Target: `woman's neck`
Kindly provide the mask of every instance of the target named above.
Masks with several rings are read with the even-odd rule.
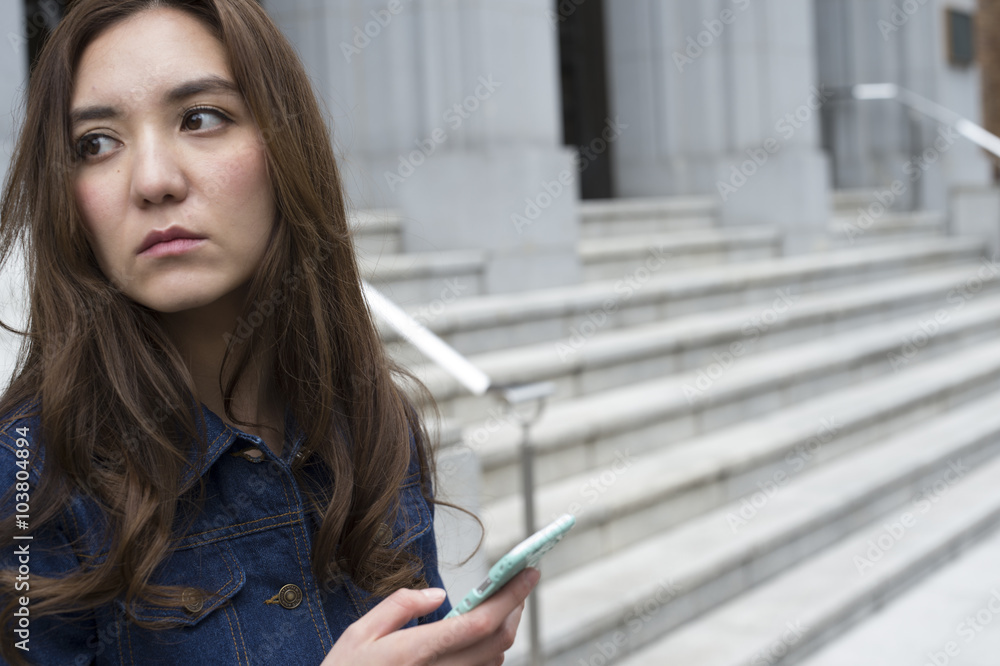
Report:
[[[198,399],[227,423],[219,375],[228,337],[233,334],[238,314],[242,311],[243,295],[235,292],[209,305],[172,313],[159,313],[160,320],[167,334],[177,347],[186,363],[194,384],[192,391]],[[259,436],[276,455],[280,456],[284,433],[284,405],[278,400],[269,371],[273,363],[273,352],[251,356],[250,364],[233,393],[233,413],[236,419],[262,424],[259,428],[232,425],[250,434]]]

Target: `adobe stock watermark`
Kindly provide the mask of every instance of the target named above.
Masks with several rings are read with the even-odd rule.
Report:
[[[412,318],[425,327],[444,313],[449,305],[455,302],[462,294],[470,289],[472,285],[472,280],[463,280],[458,277],[444,280],[444,286],[437,298],[421,307],[416,312],[411,314]]]
[[[948,462],[948,468],[940,478],[916,496],[912,502],[912,511],[907,511],[900,515],[896,521],[883,523],[883,529],[879,535],[868,541],[864,555],[855,555],[853,561],[859,574],[863,576],[914,527],[918,524],[920,517],[927,514],[947,493],[950,489],[969,472],[969,468],[960,460]]]
[[[574,157],[574,169],[564,169],[557,176],[556,180],[542,182],[540,192],[534,197],[525,198],[525,207],[522,214],[515,213],[511,214],[511,220],[518,234],[522,234],[525,228],[530,226],[574,183],[573,172],[582,173],[619,138],[630,125],[623,123],[617,115],[613,120],[609,118],[605,120],[605,127],[600,136],[583,146],[578,146],[579,152]]]
[[[693,63],[704,54],[706,50],[713,46],[718,38],[725,32],[727,26],[733,24],[737,18],[737,12],[730,8],[721,11],[717,18],[704,19],[701,24],[706,28],[696,34],[687,36],[683,51],[675,50],[672,55],[675,65],[679,72],[683,73],[685,67]],[[750,7],[751,0],[730,0],[741,13]]]
[[[386,7],[378,10],[372,9],[369,13],[373,19],[368,21],[363,26],[355,25],[353,32],[353,38],[351,42],[342,41],[339,46],[347,62],[351,63],[354,56],[359,55],[390,25],[395,17],[403,11],[404,7],[403,0],[389,0]]]
[[[15,54],[20,54],[30,40],[38,36],[42,30],[49,31],[54,30],[65,10],[66,0],[42,0],[37,3],[37,8],[31,16],[24,15],[21,33],[8,32],[7,37],[9,43]]]
[[[546,10],[546,15],[551,28],[556,28],[564,21],[575,13],[578,7],[588,0],[558,0],[555,10],[551,9]]]
[[[450,134],[442,127],[436,127],[425,139],[414,139],[416,149],[406,154],[400,154],[396,171],[385,171],[384,176],[391,191],[395,191],[396,187],[416,172],[438,148],[448,140]],[[478,85],[471,95],[452,105],[443,115],[443,119],[448,125],[451,131],[455,131],[481,107],[482,103],[489,99],[503,83],[495,81],[492,74],[478,77]]]
[[[745,339],[738,340],[730,344],[727,351],[712,353],[714,361],[707,366],[698,370],[693,382],[686,382],[682,387],[682,391],[689,404],[692,405],[705,397],[719,379],[735,364],[736,360],[750,351],[758,339],[801,299],[786,288],[776,290],[777,298],[757,316],[752,317],[743,324],[740,329]]]
[[[812,120],[814,116],[830,98],[832,93],[827,92],[824,85],[817,87],[812,87],[806,101],[792,112],[786,114],[775,122],[775,131],[779,134],[779,138],[769,137],[762,142],[761,146],[747,149],[745,153],[749,158],[737,166],[732,166],[728,181],[718,180],[716,185],[720,197],[724,203],[742,188],[771,158],[782,150],[784,143],[788,141],[801,129]]]
[[[952,312],[960,310],[989,283],[994,281],[1000,273],[995,254],[991,262],[981,257],[981,264],[975,273],[950,290],[946,297],[946,301],[954,306],[950,310],[942,308],[937,310],[932,316],[920,320],[916,330],[902,337],[902,343],[898,349],[887,353],[887,359],[893,371],[897,371],[911,362],[921,350],[927,346],[952,319]]]
[[[990,590],[991,596],[974,614],[970,614],[956,626],[955,633],[964,640],[966,645],[975,640],[1000,613],[1000,591],[995,587]],[[943,645],[941,650],[927,652],[927,660],[924,666],[946,666],[961,653],[963,646],[954,640],[949,640]]]
[[[883,37],[884,41],[888,41],[891,35],[899,31],[910,19],[914,15],[924,6],[928,3],[928,0],[904,0],[899,4],[893,4],[890,11],[888,20],[884,19],[878,19],[877,25]]]
[[[771,666],[780,662],[790,651],[793,646],[800,642],[811,627],[797,618],[786,622],[780,636],[773,641],[768,646],[752,655],[750,659],[751,666]]]
[[[897,199],[905,194],[909,188],[907,181],[897,179],[886,189],[873,192],[874,201],[865,208],[858,208],[856,222],[844,226],[843,230],[850,244],[854,244],[856,238],[863,235],[883,216],[888,212]],[[959,136],[951,126],[938,128],[938,135],[926,150],[904,163],[903,170],[909,183],[913,183],[921,179],[926,171],[952,147]]]
[[[487,417],[485,421],[473,430],[464,432],[462,438],[466,445],[473,449],[472,444],[481,445],[485,444],[491,436],[500,430],[505,424],[520,430],[521,424],[516,415],[501,407],[493,406],[487,409]]]
[[[606,469],[589,477],[587,481],[578,488],[582,501],[572,502],[565,511],[552,515],[551,520],[555,520],[564,513],[570,513],[579,518],[586,509],[594,504],[613,486],[619,481],[622,474],[632,467],[634,462],[629,450],[622,451],[618,450],[612,462]]]
[[[76,655],[73,664],[86,664],[93,663],[96,657],[100,657],[106,650],[111,651],[118,641],[125,623],[121,618],[116,618],[100,628],[86,639],[85,645],[87,650]]]
[[[293,295],[298,287],[304,273],[314,273],[329,257],[325,248],[321,247],[316,255],[309,255],[299,264],[283,273],[281,287],[275,287],[269,295],[261,300],[256,300],[252,310],[245,320],[239,315],[235,328],[235,335],[229,332],[223,333],[223,338],[227,345],[234,341],[238,343],[244,343],[249,340],[255,330],[274,314],[277,308]]]
[[[580,658],[576,666],[607,666],[615,662],[629,642],[649,624],[669,602],[678,597],[683,591],[682,587],[672,580],[660,581],[655,592],[644,601],[636,603],[625,615],[623,621],[624,628],[614,631],[608,640],[599,640],[594,642],[592,651],[588,658]]]
[[[758,481],[756,485],[759,490],[741,499],[740,509],[727,513],[727,521],[733,533],[737,534],[741,528],[749,524],[792,478],[797,473],[803,470],[812,459],[816,457],[823,446],[833,440],[843,426],[836,417],[822,419],[816,434],[796,446],[786,455],[784,460],[790,471],[779,469],[773,472],[768,480]]]
[[[626,302],[650,280],[656,272],[665,265],[672,254],[655,247],[649,249],[649,254],[644,263],[615,283],[613,289],[618,298],[609,297],[603,301],[601,307],[588,311],[585,321],[570,328],[570,336],[566,341],[560,340],[555,343],[555,349],[561,361],[565,362],[582,349],[593,336],[608,323],[611,317],[618,309],[622,301]]]

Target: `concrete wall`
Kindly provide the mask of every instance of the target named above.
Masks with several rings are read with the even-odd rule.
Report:
[[[21,0],[0,0],[0,26],[4,27],[2,43],[0,43],[0,116],[0,175],[5,181],[15,137],[14,133],[19,123],[24,90],[27,78],[27,56],[26,33]],[[18,259],[6,267],[0,278],[0,318],[9,325],[21,326],[23,322],[22,310],[26,287],[23,280],[23,268]],[[13,369],[20,338],[0,328],[0,390],[8,384],[10,374]]]
[[[26,81],[27,55],[26,37],[23,19],[22,0],[0,0],[0,26],[5,26],[0,52],[0,108],[3,112],[0,116],[0,174],[6,174],[14,137],[16,105],[22,101],[20,97],[23,92],[23,86]]]

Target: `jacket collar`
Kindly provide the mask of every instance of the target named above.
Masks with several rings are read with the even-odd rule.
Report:
[[[182,487],[186,488],[189,484],[206,473],[222,454],[239,440],[259,446],[264,455],[273,459],[273,455],[260,439],[224,422],[217,414],[199,401],[197,407],[204,417],[205,429],[201,431],[206,437],[208,444],[206,455],[198,465],[197,447],[191,447],[182,478]],[[36,398],[24,402],[10,417],[12,422],[0,430],[0,439],[5,440],[6,447],[13,451],[17,448],[15,442],[18,435],[16,428],[26,426],[33,456],[31,474],[37,482],[45,461],[45,446],[38,446],[40,414],[40,401]],[[285,445],[282,452],[282,461],[286,463],[296,455],[301,447],[305,434],[295,417],[290,406],[286,405],[284,419]],[[202,426],[194,413],[196,427]]]
[[[249,434],[227,423],[213,411],[199,401],[198,406],[204,418],[206,429],[201,431],[205,436],[208,445],[206,453],[199,466],[197,450],[193,448],[189,453],[184,473],[182,477],[182,487],[186,487],[197,478],[205,475],[218,458],[239,440],[249,444],[255,444],[269,458],[274,459],[273,455],[260,438]],[[281,460],[286,463],[296,455],[303,442],[304,434],[294,415],[290,406],[286,405],[284,413],[284,437],[285,444],[282,448]],[[196,415],[196,427],[201,427]]]

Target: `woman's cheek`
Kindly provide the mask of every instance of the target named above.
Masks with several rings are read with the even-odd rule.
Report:
[[[121,238],[117,228],[118,208],[111,193],[99,183],[91,179],[79,178],[74,187],[74,194],[81,221],[92,243],[97,243],[93,248],[95,255],[104,266],[107,262],[108,256],[115,242],[120,243],[128,239]]]
[[[91,233],[98,234],[106,224],[101,223],[107,220],[109,207],[107,199],[100,186],[89,179],[82,178],[77,180],[74,190],[77,206],[84,224]]]
[[[234,201],[242,203],[259,200],[263,193],[270,193],[270,185],[266,170],[266,163],[261,147],[252,142],[248,142],[235,155],[220,166],[215,177],[220,186]]]
[[[253,141],[248,140],[236,150],[229,152],[224,160],[220,160],[207,176],[206,198],[213,211],[214,222],[223,233],[231,233],[236,230],[256,247],[258,238],[266,237],[270,232],[275,215],[275,205],[272,186],[268,173],[263,147]]]

